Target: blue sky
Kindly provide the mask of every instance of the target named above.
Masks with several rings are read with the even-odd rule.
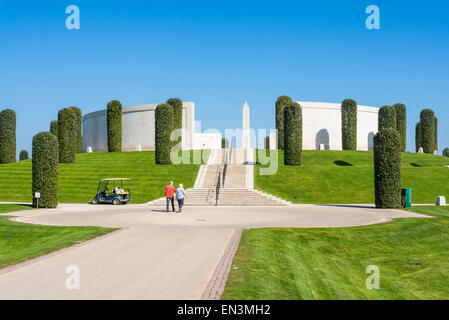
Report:
[[[196,118],[202,120],[202,128],[236,128],[241,126],[241,107],[246,99],[251,107],[251,123],[254,128],[274,128],[274,102],[279,95],[288,95],[296,100],[338,102],[351,97],[362,105],[379,106],[401,102],[407,105],[408,113],[408,150],[414,150],[414,127],[421,109],[428,107],[433,109],[439,119],[439,150],[449,146],[448,106],[449,102],[449,3],[445,1],[281,1],[83,1],[0,1],[0,109],[11,108],[17,112],[17,148],[31,150],[32,135],[49,129],[50,121],[56,119],[58,109],[76,104],[85,113],[104,108],[109,100],[118,99],[125,105],[163,102],[174,95],[196,103]],[[66,7],[73,4],[80,8],[82,29],[69,31],[65,28]],[[370,4],[378,5],[381,15],[381,30],[367,30],[365,8]]]

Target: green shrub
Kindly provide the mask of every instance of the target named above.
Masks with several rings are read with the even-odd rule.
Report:
[[[29,156],[27,151],[25,150],[21,150],[19,154],[19,161],[21,161],[29,159]]]
[[[58,136],[58,120],[55,120],[50,123],[50,132],[56,136],[57,138]]]
[[[58,116],[58,131],[59,153],[59,159],[60,163],[74,163],[76,155],[76,132],[74,127],[76,122],[76,118],[75,111],[71,108],[64,108],[59,111]]]
[[[424,153],[433,154],[435,147],[434,143],[435,135],[435,117],[434,112],[430,109],[423,109],[420,114],[422,147],[423,147]]]
[[[171,105],[166,103],[167,104],[159,104],[155,111],[155,158],[156,164],[171,164],[170,154],[172,145],[170,138],[171,133],[173,130],[174,117],[174,113],[173,109]]]
[[[390,106],[384,106],[379,110],[378,121],[378,129],[379,131],[386,128],[391,128],[396,130],[396,115],[395,108]]]
[[[0,112],[0,163],[4,164],[8,163],[12,163],[16,162],[16,115],[14,111],[9,109],[7,109]]]
[[[107,104],[107,123],[108,145],[108,152],[122,152],[122,104],[118,100],[113,100]]]
[[[284,109],[286,105],[291,103],[292,101],[291,97],[285,96],[280,96],[277,100],[275,105],[276,113],[276,127],[277,131],[278,149],[280,150],[284,150]]]
[[[76,153],[81,153],[82,151],[82,113],[79,107],[73,106],[74,107],[70,107],[74,110],[75,114],[75,125],[74,127],[76,139]]]
[[[438,120],[436,116],[434,119],[434,150],[438,151]]]
[[[342,138],[342,146],[343,150],[357,150],[357,103],[351,99],[347,99],[342,102],[341,109],[341,116]]]
[[[266,150],[269,150],[270,148],[270,136],[266,136],[268,137],[265,137],[264,142],[264,146]]]
[[[302,164],[302,109],[299,103],[291,102],[284,107],[284,164],[292,166],[298,166]]]
[[[173,128],[176,129],[182,129],[182,125],[183,105],[182,100],[178,98],[172,98],[167,100],[167,104],[169,104],[173,107],[174,121]],[[173,142],[173,145],[183,141],[181,136],[178,141]]]
[[[448,157],[449,157],[449,148],[445,148],[443,151],[443,156]]]
[[[58,203],[58,171],[59,153],[58,140],[55,135],[49,132],[41,132],[33,137],[32,154],[32,190],[33,206],[36,207],[37,203],[36,199],[34,197],[35,192],[40,192],[39,207],[50,208],[56,208]]]
[[[401,208],[401,147],[402,149],[401,137],[395,129],[387,128],[379,131],[374,138],[374,170],[375,192],[375,203],[377,208]]]
[[[406,152],[406,132],[407,128],[406,119],[406,108],[404,104],[398,103],[393,106],[395,110],[396,116],[396,128],[401,137],[402,148],[402,152]]]
[[[421,128],[421,124],[419,121],[416,125],[415,130],[415,140],[416,152],[418,153],[419,150],[422,146],[422,137]]]
[[[229,148],[229,143],[228,139],[224,138],[222,138],[221,141],[221,145],[223,149],[228,148]]]

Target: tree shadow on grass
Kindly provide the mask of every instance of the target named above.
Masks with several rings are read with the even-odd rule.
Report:
[[[411,166],[416,167],[424,167],[422,165],[415,163],[410,163]]]
[[[335,164],[339,166],[354,166],[354,165],[345,161],[339,160],[334,161]]]

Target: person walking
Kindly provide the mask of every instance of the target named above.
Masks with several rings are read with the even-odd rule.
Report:
[[[183,184],[179,184],[179,185],[176,191],[176,198],[178,203],[179,211],[177,212],[182,213],[182,209],[184,204],[185,192],[184,187],[183,189]]]
[[[171,181],[170,180],[169,185],[166,186],[164,192],[166,199],[166,212],[169,212],[169,207],[171,201],[172,208],[172,211],[175,212],[174,197],[174,193],[176,190],[174,186],[173,185],[173,181]]]

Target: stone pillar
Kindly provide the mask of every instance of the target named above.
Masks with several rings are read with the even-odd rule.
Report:
[[[242,135],[242,149],[250,149],[250,136],[251,138],[250,129],[249,111],[249,106],[246,101],[243,107],[243,116]]]

